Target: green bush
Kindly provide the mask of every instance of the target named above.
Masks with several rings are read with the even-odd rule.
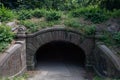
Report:
[[[82,16],[86,18],[84,19],[89,19],[90,20],[94,23],[99,23],[104,21],[108,19],[109,18],[107,14],[107,11],[103,9],[98,8],[100,7],[94,6],[90,6],[86,7],[83,7],[72,11],[71,14],[73,17],[78,17]]]
[[[84,8],[80,8],[76,9],[70,12],[71,16],[75,17],[79,17],[83,15],[84,15],[85,11],[86,12],[88,11]]]
[[[0,52],[4,50],[8,44],[12,41],[14,37],[14,33],[12,31],[11,33],[11,28],[5,25],[0,25]]]
[[[105,79],[98,76],[95,76],[93,80],[105,80]]]
[[[21,21],[20,24],[25,26],[26,27],[28,31],[26,31],[31,33],[32,32],[36,32],[38,29],[38,25],[35,23],[31,21],[26,21],[28,20],[24,21]]]
[[[100,39],[98,39],[102,42],[104,42],[104,44],[109,45],[114,45],[115,44],[112,36],[111,33],[110,33],[107,31],[102,31],[102,35]]]
[[[113,10],[111,13],[112,17],[115,18],[120,18],[120,9],[118,10]]]
[[[53,10],[50,10],[49,12],[48,10],[45,17],[47,21],[52,21],[59,20],[61,17],[61,12]]]
[[[11,28],[7,26],[3,25],[0,25],[0,42],[11,42],[14,36],[13,32],[11,32]]]
[[[38,9],[38,8],[32,11],[34,12],[32,13],[33,17],[41,18],[41,17],[45,16],[46,12],[46,10],[44,9]]]
[[[96,30],[95,26],[93,25],[89,26],[85,26],[83,29],[83,30],[86,35],[94,35]]]
[[[8,9],[3,6],[0,8],[0,20],[1,22],[5,21],[9,21],[13,19],[14,17],[14,15],[12,11]]]
[[[6,47],[7,47],[9,43],[5,42],[0,42],[0,52],[3,52]]]
[[[17,13],[18,15],[18,20],[24,20],[32,18],[32,10],[21,10]]]
[[[81,26],[80,22],[78,22],[73,19],[68,19],[70,20],[66,20],[64,23],[66,26],[76,28],[82,27]]]
[[[120,46],[120,32],[116,32],[113,37],[113,38]]]

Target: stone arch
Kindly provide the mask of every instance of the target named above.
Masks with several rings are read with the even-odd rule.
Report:
[[[91,55],[94,48],[94,39],[89,37],[87,37],[82,34],[78,31],[71,29],[60,27],[52,27],[54,28],[49,28],[41,30],[33,34],[31,34],[27,35],[26,40],[26,48],[27,64],[28,70],[30,70],[34,69],[35,65],[35,63],[34,56],[37,50],[43,45],[50,42],[55,41],[64,41],[69,42],[80,47],[85,53],[87,61],[86,59],[86,65],[89,64],[90,55]]]
[[[34,59],[35,57],[35,62],[36,66],[39,65],[40,62],[45,60],[46,62],[46,60],[51,61],[49,60],[56,61],[61,61],[70,62],[79,63],[79,65],[82,65],[80,66],[85,67],[86,60],[86,56],[84,51],[78,46],[72,43],[71,42],[58,40],[59,41],[53,41],[45,44],[40,47],[35,54]]]

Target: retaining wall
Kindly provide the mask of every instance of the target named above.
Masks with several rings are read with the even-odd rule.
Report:
[[[7,77],[12,76],[16,76],[24,72],[25,70],[26,72],[26,49],[25,45],[26,47],[25,41],[16,41],[14,45],[13,45],[7,50],[2,54],[0,54],[0,76],[9,76]]]
[[[112,51],[105,45],[100,44],[96,44],[94,52],[94,56],[93,54],[94,58],[94,62],[93,60],[94,64],[93,65],[96,72],[101,76],[105,77],[120,78],[120,60],[116,53]]]

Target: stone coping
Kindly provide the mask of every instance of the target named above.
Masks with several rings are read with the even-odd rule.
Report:
[[[47,27],[49,28],[42,29],[36,32],[32,33],[26,33],[26,35],[21,35],[19,34],[15,35],[19,38],[26,38],[38,36],[38,35],[43,34],[47,32],[61,31],[65,31],[75,33],[83,36],[87,38],[94,38],[94,35],[87,36],[79,31],[79,30],[73,28],[59,27]]]

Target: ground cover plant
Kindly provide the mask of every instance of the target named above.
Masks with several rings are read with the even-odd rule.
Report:
[[[14,37],[14,34],[15,33],[11,32],[11,28],[5,25],[0,25],[0,52],[4,51],[5,48],[10,44]]]
[[[13,11],[7,8],[2,5],[0,8],[0,20],[1,22],[8,21],[12,20],[14,17],[13,13],[14,15]]]

